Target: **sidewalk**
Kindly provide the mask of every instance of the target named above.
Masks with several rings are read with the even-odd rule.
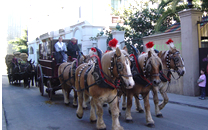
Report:
[[[208,97],[205,98],[207,99],[203,100],[199,99],[199,96],[194,97],[192,96],[187,96],[175,94],[169,93],[167,93],[167,94],[169,98],[169,102],[167,103],[172,103],[181,105],[185,105],[198,108],[204,109],[208,110]],[[161,102],[163,99],[160,93],[158,93],[158,97]],[[151,101],[153,99],[152,92],[149,93]]]

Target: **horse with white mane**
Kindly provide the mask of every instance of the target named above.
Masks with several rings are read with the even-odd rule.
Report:
[[[154,126],[154,122],[151,115],[150,111],[149,96],[149,92],[152,88],[156,88],[160,83],[161,81],[159,75],[159,73],[162,69],[162,63],[159,57],[160,56],[162,52],[161,52],[157,55],[154,51],[152,47],[154,46],[153,42],[150,42],[146,44],[146,45],[148,49],[147,53],[141,54],[140,54],[134,46],[131,46],[133,50],[134,54],[129,55],[133,57],[131,69],[135,81],[135,85],[132,89],[124,90],[122,91],[124,92],[122,108],[124,111],[126,108],[126,111],[125,118],[127,122],[132,121],[131,110],[132,104],[132,100],[133,96],[137,99],[139,100],[139,94],[141,94],[143,98],[144,102],[145,109],[146,115],[146,120],[147,126],[152,127]],[[127,97],[127,109],[126,107],[126,95]],[[142,109],[139,111],[141,112],[144,110]],[[138,106],[139,104],[141,108],[141,106],[139,103]]]
[[[97,59],[95,63],[84,63],[77,67],[75,74],[75,86],[78,93],[78,100],[77,117],[81,119],[83,116],[83,106],[84,94],[86,94],[92,97],[90,102],[91,106],[90,115],[90,119],[92,122],[97,121],[96,125],[97,129],[103,129],[107,128],[103,120],[103,111],[102,107],[104,103],[108,103],[110,105],[110,109],[112,114],[112,129],[120,130],[124,129],[120,125],[118,117],[119,117],[119,110],[117,105],[118,101],[117,94],[117,88],[120,80],[123,84],[124,82],[123,87],[125,87],[129,89],[133,87],[135,83],[132,77],[132,74],[130,70],[130,66],[131,64],[129,58],[126,57],[119,48],[116,48],[116,50],[108,52],[103,54],[99,54],[99,57],[94,55]],[[96,113],[98,117],[96,120],[95,109],[96,107]],[[100,61],[101,58],[101,63]]]
[[[163,98],[163,100],[159,105],[158,94],[158,89],[157,89],[153,87],[152,92],[153,90],[153,98],[155,106],[155,113],[157,117],[163,117],[162,113],[159,111],[163,109],[168,102],[167,90],[168,85],[171,81],[171,78],[172,72],[177,72],[179,78],[185,74],[185,68],[184,61],[180,54],[180,53],[174,46],[172,39],[170,39],[165,43],[169,46],[169,50],[163,52],[161,56],[160,56],[163,66],[162,72],[161,70],[160,72],[160,76],[162,83],[163,84],[159,85],[159,91],[161,94]],[[143,110],[143,109],[140,104],[138,99],[134,99],[136,100],[136,104],[137,110]]]

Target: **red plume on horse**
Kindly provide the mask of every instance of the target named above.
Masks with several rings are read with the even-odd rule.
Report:
[[[149,42],[145,45],[147,49],[146,53],[147,52],[149,51],[154,52],[153,45],[154,47],[154,43],[151,41]]]
[[[96,51],[97,50],[93,47],[92,47],[89,52],[89,55],[92,56]]]
[[[109,48],[110,47],[114,50],[115,50],[117,46],[118,40],[114,38],[115,39],[110,40],[108,46],[109,44]]]
[[[174,48],[173,40],[171,39],[170,39],[165,43],[168,45],[172,48]]]

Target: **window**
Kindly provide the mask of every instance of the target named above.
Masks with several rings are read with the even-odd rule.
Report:
[[[114,10],[118,10],[121,4],[122,0],[111,0],[111,6]]]
[[[30,47],[30,54],[34,54],[34,52],[33,47]]]
[[[81,18],[81,5],[79,8],[79,18]]]

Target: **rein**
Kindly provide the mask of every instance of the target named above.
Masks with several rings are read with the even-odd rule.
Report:
[[[179,53],[178,51],[174,52],[176,53],[170,54],[170,51],[167,52],[166,60],[166,64],[168,69],[168,73],[170,73],[175,80],[177,80],[181,77],[180,74],[178,78],[175,78],[173,74],[172,73],[172,72],[176,72],[175,68],[176,69],[178,69],[178,67],[184,67],[184,65],[180,66],[182,65],[178,66],[176,65],[178,61],[176,60],[177,59],[172,56]],[[174,69],[171,73],[170,63],[171,59],[174,61],[174,65],[175,65]],[[162,72],[163,73],[159,73],[163,75],[162,76],[168,80],[170,82],[171,81],[171,77],[167,76],[164,76],[166,75]]]
[[[98,62],[99,67],[101,75],[101,76],[107,84],[108,84],[114,88],[117,89],[118,87],[105,78],[104,74],[107,76],[103,71],[100,59],[97,55],[92,55],[91,58],[94,57],[96,57]],[[109,76],[108,78],[110,79]]]
[[[141,76],[148,84],[152,85],[152,82],[151,84],[150,80],[147,79],[141,72],[140,65],[139,67],[138,60],[137,61],[136,56],[133,54],[131,54],[130,57],[133,56],[136,64],[136,67],[138,71]]]

